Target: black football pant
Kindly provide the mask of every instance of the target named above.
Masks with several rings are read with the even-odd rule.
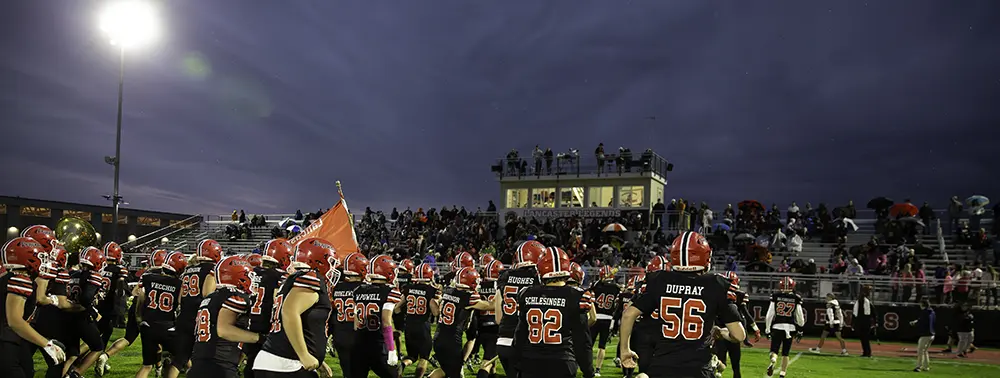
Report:
[[[463,378],[463,365],[464,361],[462,360],[464,349],[464,343],[450,341],[436,340],[434,344],[434,349],[435,357],[439,364],[440,368],[445,374],[446,378]]]
[[[379,341],[359,342],[355,351],[350,357],[351,364],[350,368],[351,376],[344,378],[367,378],[369,371],[381,378],[397,378],[399,373],[398,367],[389,366],[387,362],[388,352],[380,339]],[[340,360],[343,361],[343,356]]]
[[[27,341],[19,339],[20,342],[0,341],[0,366],[3,370],[2,375],[6,378],[32,378],[34,374],[33,359],[28,353]]]
[[[317,372],[302,369],[292,372],[277,372],[262,370],[256,370],[254,373],[256,378],[316,378],[319,376]]]
[[[188,378],[239,378],[238,366],[223,366],[219,363],[213,360],[207,359],[196,359],[192,361],[192,365],[185,375]]]
[[[102,314],[100,319],[97,323],[97,328],[100,333],[103,344],[106,347],[111,338],[114,331],[114,325],[113,321],[114,315],[110,314]]]
[[[54,319],[46,319],[51,321],[34,322],[33,328],[41,335],[48,339],[55,339],[68,346],[64,352],[68,353],[69,347],[66,326],[61,316]],[[45,375],[46,378],[62,378],[63,365],[57,365],[49,366]],[[28,352],[32,358],[35,352],[39,350],[37,346],[31,343],[25,342],[25,347],[29,348]],[[47,311],[53,308],[40,309],[40,310]],[[79,350],[79,340],[75,349]],[[0,364],[0,369],[4,366]]]
[[[243,378],[255,378],[255,372],[253,369],[254,361],[261,349],[262,343],[255,343],[253,344],[243,344],[242,350],[245,356],[245,361],[246,363],[244,367],[243,374]],[[192,365],[192,372],[194,369],[194,365]],[[189,370],[188,375],[189,377],[191,373]]]
[[[337,354],[343,377],[348,378],[352,378],[352,370],[353,366],[352,361],[352,352],[355,347],[354,333],[344,336],[338,333],[333,336],[333,344]],[[251,377],[254,378],[260,378],[258,377]]]
[[[510,346],[497,345],[497,354],[506,376],[510,378],[519,378],[520,376],[518,361],[519,356],[516,349]]]
[[[741,345],[725,340],[716,340],[714,347],[716,355],[720,362],[727,365],[727,368],[731,370],[734,378],[740,378],[741,376],[740,370],[741,352]],[[728,354],[731,360],[731,364],[727,364],[727,354]]]
[[[531,367],[519,372],[519,378],[573,378],[577,376],[578,366],[574,361],[542,360],[531,360],[526,358],[521,361],[525,367]]]
[[[575,351],[575,357],[581,373],[584,378],[593,378],[595,374],[593,356],[593,345],[584,342],[582,346]]]

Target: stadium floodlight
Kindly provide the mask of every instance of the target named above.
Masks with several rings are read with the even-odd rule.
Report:
[[[108,3],[100,14],[99,27],[109,38],[111,44],[125,48],[130,48],[154,42],[160,35],[160,26],[155,7],[150,2],[138,0],[119,0]]]
[[[133,48],[140,45],[151,43],[160,36],[160,26],[156,9],[152,3],[144,0],[116,0],[107,4],[100,14],[99,21],[99,27],[108,37],[111,44],[119,47],[119,69],[116,145],[115,155],[105,157],[105,162],[114,166],[114,190],[111,199],[113,203],[113,215],[111,241],[118,239],[119,207],[122,201],[119,192],[119,182],[121,147],[123,91],[125,52],[127,48]]]

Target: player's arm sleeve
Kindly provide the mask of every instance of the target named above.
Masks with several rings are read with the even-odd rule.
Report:
[[[746,324],[747,328],[751,329],[754,331],[758,331],[758,327],[756,324],[756,320],[752,313],[751,314],[745,301],[740,303],[738,307],[744,323]]]
[[[248,303],[242,298],[238,296],[231,296],[223,302],[222,307],[234,312],[239,315],[246,313],[248,308]]]
[[[835,319],[834,310],[832,307],[828,307],[827,309],[826,307],[826,318],[827,322],[832,324]]]
[[[382,308],[384,310],[393,311],[398,303],[402,302],[402,294],[397,288],[393,287],[390,290],[387,295],[387,298]]]
[[[322,282],[315,272],[310,271],[308,273],[299,275],[295,277],[294,276],[293,287],[298,287],[310,290],[318,293],[322,291]]]
[[[794,321],[797,329],[801,330],[805,323],[805,317],[802,304],[797,304],[795,310],[794,317]]]
[[[515,335],[512,346],[515,348],[522,345],[527,341],[528,331],[528,324],[527,326],[525,311],[518,311],[517,317],[518,317],[517,325],[515,331]],[[519,296],[517,301],[518,303],[518,308],[522,309],[524,305],[523,299]]]
[[[95,300],[102,287],[101,277],[95,274],[92,274],[88,277],[86,285],[82,285],[80,296],[81,305],[92,308],[95,303]]]
[[[656,310],[659,304],[659,298],[654,295],[648,294],[644,289],[643,293],[636,293],[631,300],[630,306],[634,307],[638,310],[643,314],[649,314]],[[643,285],[644,288],[647,285]]]
[[[26,277],[18,275],[14,275],[8,280],[7,287],[7,293],[23,297],[28,299],[34,292],[34,287],[30,279]]]
[[[767,313],[765,317],[765,330],[769,331],[775,316],[775,311],[776,309],[775,302],[772,300],[769,305]]]

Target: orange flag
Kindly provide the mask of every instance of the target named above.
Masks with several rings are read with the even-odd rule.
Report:
[[[318,219],[314,221],[298,235],[288,241],[293,245],[304,239],[314,237],[323,239],[331,243],[337,252],[337,258],[342,260],[347,255],[354,252],[360,252],[354,228],[354,220],[348,209],[339,181],[336,181],[340,198],[339,202],[326,212]]]

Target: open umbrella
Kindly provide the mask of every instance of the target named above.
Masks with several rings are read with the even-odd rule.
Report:
[[[619,223],[612,223],[607,225],[603,228],[603,232],[618,232],[627,231],[627,228],[623,225]]]
[[[287,227],[286,230],[294,234],[300,233],[302,230],[301,226],[296,225],[292,225]]]
[[[867,204],[867,208],[872,209],[882,209],[887,208],[893,205],[894,201],[892,199],[885,197],[877,197],[870,200]]]
[[[735,241],[754,240],[755,236],[751,234],[747,233],[742,233],[744,234],[737,235],[734,239]]]
[[[742,211],[755,211],[753,210],[763,211],[764,209],[763,205],[759,201],[753,200],[745,200],[737,204],[738,209]]]
[[[914,205],[910,203],[899,203],[901,204],[896,204],[890,207],[890,216],[892,217],[911,216],[915,216],[919,213],[919,209]]]
[[[731,229],[730,225],[729,225],[725,223],[717,223],[714,225],[714,229],[717,230],[730,231]]]
[[[988,205],[990,201],[987,197],[980,195],[973,195],[966,199],[965,202],[966,205],[972,207],[984,207]]]

